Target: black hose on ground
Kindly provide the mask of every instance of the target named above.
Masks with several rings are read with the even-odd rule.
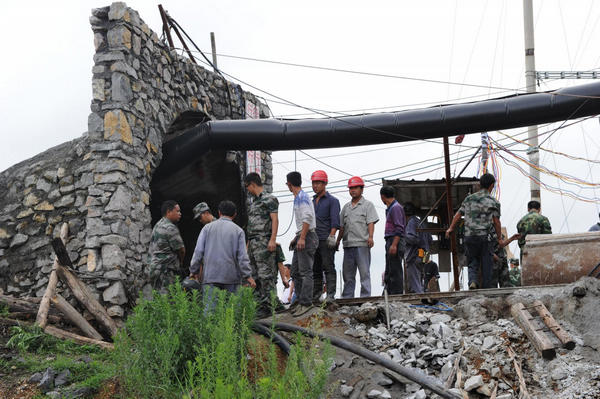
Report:
[[[274,343],[287,355],[289,355],[291,347],[290,343],[282,336],[278,334],[265,325],[257,323],[253,323],[252,328],[255,332],[264,336],[270,339]]]
[[[270,326],[272,325],[274,329],[289,332],[299,332],[310,337],[318,337],[323,340],[328,340],[335,346],[346,350],[370,360],[387,368],[418,384],[424,388],[431,390],[444,398],[453,399],[462,399],[461,396],[449,391],[439,380],[431,376],[426,375],[416,370],[404,367],[367,349],[340,338],[316,332],[294,325],[286,323],[276,323],[272,324],[269,322],[259,321],[260,324]]]

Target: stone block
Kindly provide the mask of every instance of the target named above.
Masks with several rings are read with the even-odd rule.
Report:
[[[38,198],[35,194],[31,193],[25,197],[23,201],[23,205],[27,207],[30,207],[39,203],[40,202],[40,198]]]
[[[138,76],[138,75],[136,71],[133,67],[122,61],[117,61],[111,65],[110,70],[113,72],[120,72],[130,76],[131,77],[137,80]]]
[[[52,186],[51,183],[48,182],[44,179],[39,179],[36,184],[36,189],[41,191],[48,192],[49,192]]]
[[[125,174],[120,172],[112,172],[104,174],[100,173],[96,173],[94,176],[94,183],[111,184],[120,184],[125,182],[126,180]]]
[[[54,206],[55,208],[59,208],[68,207],[74,204],[75,200],[75,196],[73,194],[69,194],[62,197],[56,202],[55,201]]]
[[[128,103],[133,97],[133,95],[129,78],[125,75],[118,72],[114,72],[111,77],[111,89],[112,101]]]
[[[105,209],[107,211],[119,211],[124,215],[128,215],[130,211],[131,207],[131,203],[132,199],[130,191],[126,188],[124,186],[120,185],[111,197],[109,202]]]
[[[54,210],[54,206],[47,201],[42,201],[42,202],[35,206],[34,209],[34,210],[39,211],[50,211]]]
[[[30,237],[24,234],[18,233],[13,237],[13,238],[10,244],[10,248],[17,247],[27,242],[29,238]]]
[[[124,26],[118,25],[108,31],[107,35],[107,39],[109,48],[114,49],[124,48],[131,49],[132,45],[131,40],[131,31]]]
[[[92,79],[92,88],[93,100],[105,101],[105,90],[104,92],[105,80],[103,79]],[[94,131],[96,130],[91,130]]]
[[[100,218],[87,218],[87,231],[88,237],[98,236],[102,236],[110,233],[110,226],[104,224]],[[87,240],[86,243],[87,245]]]
[[[481,375],[476,375],[469,378],[465,381],[464,389],[467,391],[471,391],[475,390],[480,387],[484,384],[483,379]]]
[[[107,307],[107,312],[109,316],[114,317],[123,317],[124,315],[124,310],[121,306],[115,305],[108,308]]]
[[[133,140],[131,128],[123,111],[119,110],[113,110],[107,112],[104,117],[104,138],[108,140],[119,139],[128,144],[132,144]]]
[[[108,280],[121,281],[126,281],[126,276],[121,270],[117,269],[113,270],[111,270],[104,273],[103,277]]]
[[[57,171],[49,170],[48,170],[44,172],[43,177],[50,182],[55,183],[57,182]]]
[[[110,5],[107,15],[109,20],[117,20],[122,19],[127,11],[127,6],[125,2],[115,2]]]
[[[110,62],[115,61],[122,60],[126,59],[123,53],[119,51],[109,51],[111,52],[97,53],[95,54],[93,58],[96,64],[104,62]]]
[[[111,244],[116,245],[120,247],[126,247],[128,243],[128,239],[124,237],[116,234],[107,234],[109,235],[100,236],[100,243],[103,244]]]
[[[111,269],[125,267],[126,263],[126,257],[121,248],[116,245],[112,244],[107,244],[102,246],[101,252],[102,256],[102,261],[103,267],[107,269]]]
[[[102,296],[104,301],[112,304],[121,305],[127,303],[127,299],[124,287],[121,281],[117,281],[112,285],[105,290],[103,292]]]

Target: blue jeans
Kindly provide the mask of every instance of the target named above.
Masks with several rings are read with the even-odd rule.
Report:
[[[469,286],[474,282],[479,288],[488,288],[492,288],[493,264],[492,246],[488,239],[488,235],[483,236],[466,236],[464,240],[468,266],[468,272]],[[482,276],[482,283],[481,287],[479,283],[479,273],[480,269]]]
[[[360,276],[361,286],[360,296],[363,297],[371,296],[370,264],[371,260],[370,248],[366,247],[344,247],[344,254],[342,270],[344,283],[342,298],[353,298],[355,293],[356,279],[356,271],[358,270]]]
[[[230,293],[235,293],[239,288],[241,284],[228,284],[212,283],[203,284],[203,292],[205,300],[205,314],[214,310],[216,303],[218,295],[219,290],[224,290]]]

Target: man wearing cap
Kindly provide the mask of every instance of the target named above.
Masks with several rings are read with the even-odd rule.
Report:
[[[328,177],[325,171],[321,170],[317,170],[311,176],[313,190],[315,193],[312,200],[316,218],[316,232],[319,242],[314,258],[313,271],[313,303],[319,301],[323,291],[323,275],[325,275],[327,294],[326,302],[330,303],[334,301],[336,290],[336,272],[334,262],[334,257],[336,245],[336,233],[340,226],[339,219],[340,207],[339,200],[327,192],[326,188],[328,181]]]
[[[276,239],[278,227],[278,200],[273,196],[265,193],[260,175],[254,172],[246,175],[244,179],[244,183],[248,193],[254,198],[248,209],[247,237],[248,241],[248,253],[252,270],[252,275],[257,284],[255,294],[258,303],[257,314],[260,318],[270,314],[271,304],[271,291],[275,290],[277,281],[276,260]]]
[[[343,238],[344,255],[343,262],[343,273],[344,285],[342,297],[347,298],[354,297],[355,291],[357,267],[360,275],[361,285],[360,297],[371,296],[370,265],[371,258],[370,250],[373,246],[374,225],[379,219],[373,203],[367,200],[362,196],[364,188],[364,181],[358,176],[349,178],[348,185],[351,201],[343,206],[340,216],[340,229],[337,240],[336,247]]]
[[[194,219],[197,220],[204,226],[213,221],[214,219],[209,207],[206,202],[201,202],[193,208]]]

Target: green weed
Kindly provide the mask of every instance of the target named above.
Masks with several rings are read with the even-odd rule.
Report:
[[[298,337],[285,368],[279,364],[274,345],[267,345],[268,350],[258,349],[252,353],[262,353],[261,370],[249,370],[248,357],[249,337],[256,310],[252,290],[243,287],[235,296],[220,290],[209,307],[212,311],[204,311],[209,298],[201,297],[196,291],[188,295],[178,283],[171,286],[167,295],[158,295],[155,291],[153,301],[141,299],[126,323],[126,328],[118,334],[115,340],[114,360],[128,396],[139,398],[184,398],[188,399],[221,398],[261,399],[290,398],[318,398],[323,392],[328,374],[332,351],[330,345]]]

